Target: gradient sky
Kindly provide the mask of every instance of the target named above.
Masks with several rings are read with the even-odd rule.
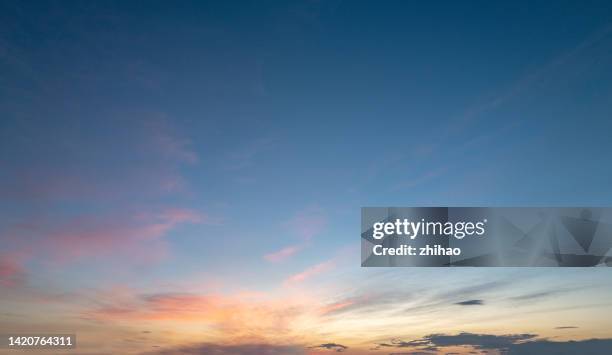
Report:
[[[541,342],[612,338],[612,278],[607,269],[367,269],[359,267],[360,206],[610,206],[612,173],[612,5],[609,1],[509,2],[324,1],[146,2],[44,2],[0,1],[0,332],[77,332],[80,354],[198,353],[225,354],[321,354],[340,350],[352,354],[385,354],[401,351],[441,353],[491,350],[528,341]]]

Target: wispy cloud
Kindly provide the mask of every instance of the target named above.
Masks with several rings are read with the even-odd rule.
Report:
[[[23,285],[25,281],[25,271],[21,264],[12,257],[8,255],[0,255],[0,287],[4,288],[15,287],[19,285]]]
[[[274,146],[272,138],[260,138],[251,141],[239,148],[227,154],[224,161],[224,165],[225,169],[235,171],[247,169],[253,167],[256,163],[257,157],[269,150]]]
[[[133,211],[120,213],[76,216],[67,220],[58,221],[45,219],[28,221],[15,227],[9,232],[14,235],[7,241],[14,241],[6,247],[13,254],[20,254],[25,261],[36,259],[44,251],[44,257],[37,260],[48,265],[64,265],[89,258],[93,261],[98,258],[103,258],[107,261],[119,258],[124,262],[148,262],[158,260],[166,256],[168,252],[164,238],[177,227],[188,224],[217,224],[218,220],[196,210],[180,208],[162,208],[158,210]],[[21,236],[25,236],[31,243],[18,243]],[[39,247],[32,247],[35,243]]]
[[[327,219],[320,208],[316,207],[312,207],[298,213],[284,223],[285,227],[291,232],[296,234],[306,240],[309,240],[323,231],[327,223]]]
[[[467,286],[449,287],[442,292],[428,292],[428,290],[415,288],[408,289],[376,290],[374,285],[362,290],[354,291],[346,297],[339,299],[327,306],[331,307],[325,314],[329,316],[339,316],[346,317],[350,315],[361,316],[379,313],[388,317],[390,310],[399,317],[403,317],[407,314],[414,316],[435,312],[441,312],[455,306],[483,306],[485,301],[479,297],[496,293],[512,284],[512,280],[499,280],[493,282],[475,283]],[[415,293],[420,296],[415,298]],[[336,307],[333,305],[343,305]]]
[[[209,221],[208,217],[193,210],[173,208],[155,212],[139,212],[132,216],[119,216],[103,218],[99,217],[91,217],[74,220],[67,224],[48,234],[46,240],[49,244],[48,251],[54,251],[55,259],[67,262],[73,261],[83,258],[124,253],[129,254],[134,258],[142,257],[146,260],[150,258],[158,258],[167,252],[159,243],[173,228],[186,223],[205,223]],[[158,255],[151,254],[154,250]]]
[[[264,259],[265,259],[270,262],[280,262],[285,260],[297,253],[302,247],[301,245],[292,245],[294,246],[289,246],[282,249],[278,251],[264,255]]]
[[[160,350],[155,352],[148,352],[144,354],[157,355],[173,355],[177,354],[192,355],[210,354],[219,355],[251,355],[255,354],[260,355],[303,355],[304,351],[303,347],[295,345],[254,344],[229,345],[205,343],[203,344],[186,346]]]
[[[321,307],[320,311],[322,315],[330,315],[335,314],[348,309],[357,302],[356,300],[348,299],[340,301],[324,305],[325,306]]]
[[[312,278],[316,276],[327,272],[333,269],[336,264],[334,260],[329,260],[312,266],[299,273],[289,276],[285,281],[285,285],[289,285],[287,286],[298,284],[307,281]]]
[[[319,208],[308,208],[298,213],[282,224],[283,226],[289,233],[296,235],[300,240],[295,244],[284,247],[279,250],[264,255],[264,259],[270,262],[281,262],[286,260],[293,256],[308,246],[313,238],[324,230],[327,224],[327,218]]]
[[[197,323],[208,324],[216,330],[209,335],[225,336],[229,334],[237,336],[254,338],[271,334],[284,334],[290,329],[291,321],[301,316],[308,305],[298,298],[275,298],[266,294],[247,292],[237,292],[229,294],[219,293],[188,293],[180,292],[142,293],[138,290],[127,290],[127,292],[115,292],[105,297],[97,296],[94,303],[82,312],[82,318],[98,322],[122,322],[134,324],[152,324],[151,322],[160,324]]]
[[[167,118],[164,114],[155,114],[155,117],[146,121],[145,124],[149,131],[149,136],[151,139],[152,148],[165,159],[171,160],[177,163],[195,164],[199,162],[199,156],[193,147],[192,141],[185,136],[178,133],[175,127],[172,126]]]
[[[105,126],[88,129],[82,128],[77,136],[70,130],[61,130],[62,139],[55,139],[48,144],[35,145],[31,149],[36,157],[44,153],[45,159],[31,159],[27,166],[16,162],[10,173],[0,176],[0,196],[19,201],[26,206],[20,214],[11,215],[0,231],[4,249],[9,254],[21,253],[37,263],[23,262],[15,265],[63,265],[84,260],[100,261],[121,260],[121,264],[160,260],[169,254],[168,241],[164,238],[180,226],[190,224],[220,224],[221,220],[199,211],[181,206],[181,198],[187,181],[181,170],[182,166],[196,164],[199,158],[190,141],[162,114],[137,112],[118,114],[123,120],[111,114]],[[167,197],[173,197],[173,204],[167,202]],[[8,267],[4,266],[4,273],[8,276]],[[112,145],[106,140],[112,136]],[[44,134],[40,140],[49,139]],[[15,282],[16,274],[10,278]]]
[[[568,293],[577,291],[575,289],[563,288],[556,288],[551,290],[545,290],[533,292],[511,297],[510,300],[518,302],[528,301],[530,302],[562,295]]]
[[[408,180],[399,183],[394,186],[392,190],[396,190],[408,188],[413,188],[426,183],[437,178],[441,177],[446,174],[449,170],[449,166],[444,166],[436,168],[423,172],[422,174]]]

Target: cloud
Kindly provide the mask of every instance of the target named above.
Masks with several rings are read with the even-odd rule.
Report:
[[[410,300],[413,293],[412,291],[388,291],[384,292],[378,291],[373,292],[368,290],[362,294],[353,295],[349,297],[343,298],[335,302],[329,304],[324,307],[324,314],[329,315],[339,315],[351,312],[364,313],[376,312],[396,308]]]
[[[22,207],[18,213],[7,215],[0,229],[4,252],[8,254],[24,253],[29,256],[17,265],[30,267],[56,265],[80,261],[85,259],[103,257],[117,261],[121,258],[121,264],[136,262],[148,262],[162,259],[169,254],[168,242],[164,237],[182,224],[219,224],[218,220],[192,209],[169,207],[166,202],[171,194],[174,207],[179,206],[186,180],[180,170],[183,165],[198,162],[197,153],[191,147],[189,139],[180,134],[161,114],[146,112],[104,113],[104,124],[78,125],[78,129],[63,129],[59,131],[32,131],[26,127],[20,134],[33,137],[35,144],[28,143],[27,150],[17,142],[16,149],[22,149],[25,155],[19,159],[7,161],[8,173],[0,176],[0,194],[5,200],[7,209],[15,199]],[[3,265],[3,283],[16,284],[18,274],[14,272],[9,278],[9,265]]]
[[[118,320],[133,320],[137,321],[142,320],[152,321],[159,320],[165,321],[170,320],[189,321],[210,319],[215,320],[223,319],[228,308],[231,304],[230,300],[218,295],[206,295],[182,293],[157,293],[159,294],[137,295],[131,295],[126,298],[113,302],[107,302],[104,306],[88,311],[85,317],[91,319],[117,321]],[[237,309],[241,308],[236,304]]]
[[[383,343],[378,343],[376,349],[387,347],[396,348],[412,348],[422,346],[429,346],[430,344],[429,340],[423,339],[419,339],[415,340],[405,341],[398,339],[393,339],[389,342]]]
[[[479,299],[471,299],[473,300],[468,300],[455,303],[456,305],[467,306],[480,305],[484,305],[484,301]]]
[[[456,335],[438,334],[427,335],[420,339],[405,341],[395,339],[387,343],[377,344],[376,350],[384,348],[413,348],[418,351],[429,350],[437,350],[446,347],[470,347],[482,351],[492,350],[499,351],[509,355],[559,355],[582,354],[608,354],[612,346],[612,339],[595,339],[576,341],[553,341],[542,339],[535,339],[539,336],[535,334],[522,334],[500,335],[478,334],[462,332]]]
[[[560,326],[558,327],[553,328],[556,329],[560,329],[558,330],[569,329],[577,329],[580,327],[574,326]]]
[[[335,261],[331,260],[326,261],[310,267],[303,271],[299,273],[292,275],[285,280],[285,285],[289,285],[301,283],[306,281],[320,274],[327,272],[335,267]]]
[[[198,154],[191,147],[190,139],[178,133],[178,129],[171,125],[163,113],[129,111],[117,113],[108,113],[99,121],[105,124],[93,124],[78,130],[66,129],[58,131],[41,131],[34,128],[25,128],[19,135],[32,136],[36,143],[23,146],[24,142],[16,141],[14,149],[24,154],[20,160],[6,161],[7,173],[0,176],[0,194],[2,198],[55,204],[67,201],[81,201],[85,203],[96,203],[99,209],[102,202],[108,203],[121,201],[122,206],[136,199],[156,197],[179,192],[185,194],[187,179],[180,169],[186,165],[194,165],[199,159]]]
[[[244,342],[251,340],[270,339],[271,334],[282,335],[291,332],[294,321],[306,314],[313,314],[309,310],[314,308],[315,301],[292,297],[273,298],[267,295],[243,292],[233,294],[211,293],[191,293],[171,292],[143,294],[135,290],[128,290],[128,292],[109,292],[106,296],[95,295],[95,301],[81,313],[81,318],[95,323],[118,324],[134,324],[144,327],[172,324],[181,327],[188,325],[205,325],[211,329],[207,334],[212,338],[216,336],[225,338],[240,339]]]
[[[327,218],[323,215],[321,210],[317,208],[310,208],[306,210],[298,213],[286,222],[285,225],[291,232],[295,233],[306,240],[309,240],[313,237],[321,233],[327,224]]]
[[[152,143],[153,148],[159,152],[163,158],[174,161],[178,163],[195,164],[199,162],[199,157],[197,153],[193,148],[192,141],[184,136],[178,134],[175,129],[169,123],[165,115],[158,114],[156,118],[146,121],[146,127],[148,128]]]
[[[224,162],[225,169],[234,171],[243,170],[253,167],[256,163],[256,158],[273,147],[273,140],[269,138],[260,138],[249,142],[242,147],[226,155]]]
[[[377,312],[387,317],[390,310],[394,310],[392,316],[404,317],[407,313],[412,316],[428,314],[434,312],[443,312],[448,311],[453,312],[449,308],[457,305],[466,306],[474,306],[486,304],[484,300],[479,298],[484,295],[493,294],[515,282],[515,280],[511,278],[489,282],[477,283],[469,285],[450,286],[441,292],[424,289],[419,290],[414,287],[408,290],[397,289],[389,290],[372,286],[354,291],[344,297],[341,297],[322,307],[323,314],[329,316],[371,316]]]
[[[385,347],[398,348],[413,348],[416,350],[433,350],[438,348],[463,346],[462,347],[468,346],[480,350],[501,350],[510,348],[511,346],[535,339],[538,335],[534,334],[517,334],[501,335],[479,334],[464,332],[455,335],[443,334],[431,334],[418,339],[406,341],[394,339],[390,342],[377,344],[378,349]]]
[[[282,345],[260,344],[226,345],[206,343],[202,344],[161,350],[156,352],[150,352],[145,354],[168,355],[182,354],[185,355],[255,355],[303,355],[304,351],[302,347],[294,345]]]
[[[25,284],[25,272],[21,264],[16,261],[12,257],[4,255],[0,255],[0,287],[5,288],[14,287]]]
[[[319,348],[323,349],[332,350],[336,352],[344,352],[344,351],[349,348],[347,346],[335,343],[326,343],[322,344],[310,347],[310,348],[314,349]]]
[[[54,261],[69,262],[76,261],[88,257],[115,255],[125,253],[129,254],[133,258],[142,258],[142,260],[155,260],[166,255],[166,250],[162,239],[173,229],[183,224],[215,223],[215,220],[194,210],[186,209],[170,208],[155,212],[139,212],[129,216],[86,217],[76,219],[47,233],[45,241],[48,245],[47,250],[52,256]]]
[[[162,208],[157,210],[125,211],[121,213],[90,215],[77,215],[67,220],[46,218],[34,219],[12,225],[4,231],[6,251],[0,259],[4,261],[4,279],[8,280],[9,270],[12,270],[11,282],[15,282],[17,275],[17,267],[35,261],[45,266],[62,266],[87,259],[89,262],[100,261],[108,262],[121,260],[122,263],[148,263],[160,260],[168,256],[167,236],[178,227],[188,224],[217,224],[219,220],[195,210],[180,208]],[[44,252],[44,258],[39,256]]]
[[[536,338],[537,334],[520,334],[500,335],[478,334],[464,332],[456,335],[438,334],[434,334],[426,336],[422,339],[428,340],[432,344],[436,346],[472,346],[478,349],[501,349],[506,348],[518,342],[530,340]]]
[[[327,220],[320,210],[315,208],[310,208],[295,215],[283,224],[292,234],[296,234],[301,240],[301,242],[288,246],[276,251],[264,255],[264,259],[270,262],[276,263],[285,261],[296,254],[303,249],[307,247],[313,237],[321,233],[327,224]]]
[[[264,259],[265,259],[270,262],[281,262],[287,259],[295,254],[300,250],[301,250],[301,246],[297,245],[292,245],[294,246],[289,246],[278,251],[264,255]]]
[[[532,341],[518,344],[511,344],[507,353],[509,355],[562,355],[583,354],[602,355],[609,354],[612,347],[612,339],[593,339],[589,340],[556,342],[545,340]]]
[[[518,296],[512,297],[511,296],[510,300],[515,301],[530,301],[537,300],[554,296],[566,293],[576,291],[571,289],[556,289],[554,290],[549,290],[530,293]]]
[[[340,313],[344,310],[347,310],[357,302],[359,302],[356,300],[348,299],[328,304],[322,307],[321,307],[320,311],[322,315],[331,315],[335,314]]]
[[[413,188],[445,175],[449,170],[449,166],[443,166],[438,168],[427,171],[416,177],[400,183],[396,185],[391,189],[395,190],[409,188]]]

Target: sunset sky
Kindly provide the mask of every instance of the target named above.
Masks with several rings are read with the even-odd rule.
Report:
[[[509,348],[511,354],[559,354],[559,350],[612,348],[612,273],[606,268],[360,268],[360,207],[366,206],[612,206],[612,139],[612,1],[571,2],[411,1],[0,1],[0,333],[77,333],[77,350],[27,352],[46,354],[203,354],[226,355],[402,354],[497,353]]]

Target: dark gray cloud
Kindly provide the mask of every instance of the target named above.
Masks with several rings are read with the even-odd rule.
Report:
[[[431,334],[419,339],[405,341],[397,339],[384,343],[377,344],[376,350],[387,348],[404,348],[414,352],[409,351],[401,354],[427,353],[443,350],[447,347],[465,347],[477,350],[481,353],[498,352],[509,355],[570,355],[574,354],[603,355],[611,353],[612,345],[612,339],[595,339],[579,341],[552,341],[544,339],[537,339],[539,335],[527,333],[523,334],[495,335],[463,332],[455,335],[443,334]],[[558,327],[564,329],[575,327]]]
[[[305,355],[304,349],[300,346],[286,346],[266,344],[254,344],[232,345],[223,345],[207,343],[195,345],[166,349],[153,352],[145,353],[151,355],[236,355],[251,355],[255,354],[260,355]]]
[[[606,355],[612,353],[612,339],[593,339],[591,340],[577,341],[555,342],[544,340],[527,342],[518,344],[514,344],[509,348],[508,355],[570,355],[577,354],[600,355]]]
[[[555,329],[561,329],[559,330],[568,329],[576,329],[579,327],[575,326],[558,326],[560,327],[555,327]]]
[[[337,352],[342,352],[349,348],[348,347],[340,344],[334,343],[325,343],[323,344],[322,344],[310,347],[311,348],[318,348],[330,350],[333,350]]]
[[[473,300],[468,300],[455,303],[457,305],[467,306],[480,305],[484,305],[484,301],[479,299],[471,299]]]
[[[521,334],[499,335],[478,334],[463,332],[455,335],[441,334],[433,334],[427,335],[422,338],[408,341],[398,339],[394,339],[389,342],[382,343],[378,343],[375,349],[392,348],[405,348],[412,349],[416,351],[437,351],[441,348],[453,346],[466,346],[481,350],[498,350],[507,349],[511,346],[518,343],[531,340],[536,338],[537,334]]]

